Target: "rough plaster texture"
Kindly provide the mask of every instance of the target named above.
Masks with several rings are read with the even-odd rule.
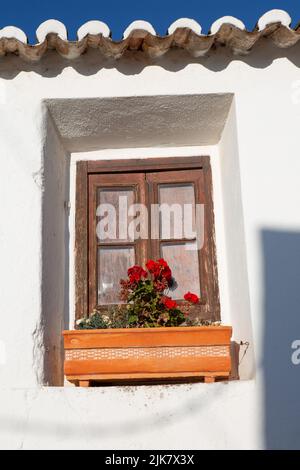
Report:
[[[201,384],[192,385],[109,388],[98,388],[86,390],[75,388],[52,388],[6,391],[1,391],[1,399],[7,403],[5,410],[1,411],[0,434],[0,449],[121,449],[192,449],[237,448],[244,449],[259,445],[257,438],[259,434],[256,428],[257,422],[251,415],[255,406],[254,399],[254,384],[250,382],[217,385],[205,387]],[[241,393],[250,406],[239,409]]]
[[[171,96],[148,96],[121,98],[62,100],[50,100],[46,102],[67,150],[73,152],[130,147],[150,147],[154,145],[161,147],[179,147],[187,144],[192,145],[211,145],[219,142],[226,119],[232,100],[232,94],[208,94],[204,95],[178,96],[176,100]]]
[[[191,448],[300,448],[299,402],[294,395],[300,368],[291,364],[291,341],[300,337],[299,304],[298,300],[300,219],[298,136],[300,104],[297,88],[300,78],[299,47],[295,46],[286,53],[266,47],[244,60],[231,60],[224,51],[202,61],[189,62],[184,55],[170,54],[158,63],[147,63],[137,55],[134,60],[125,58],[116,64],[104,63],[100,66],[92,52],[70,64],[50,53],[48,59],[35,66],[22,63],[13,57],[0,61],[0,153],[2,168],[0,174],[0,277],[1,281],[0,312],[3,327],[0,334],[1,350],[5,350],[6,360],[0,360],[0,446],[4,448],[76,448],[80,447],[115,448]],[[42,381],[57,385],[61,384],[59,332],[63,324],[72,323],[73,307],[73,255],[74,167],[77,158],[118,158],[184,155],[196,155],[208,150],[212,157],[219,271],[223,322],[234,324],[235,340],[250,340],[252,349],[247,352],[242,371],[246,380],[228,384],[111,388],[80,390],[70,387],[40,387]],[[226,110],[227,122],[220,129],[220,140],[211,142],[210,149],[201,147],[202,140],[189,142],[190,133],[183,140],[161,142],[154,131],[152,142],[142,139],[147,148],[136,148],[134,134],[139,143],[139,127],[129,129],[130,148],[115,148],[111,137],[101,145],[103,134],[97,134],[97,149],[89,145],[89,132],[82,153],[67,154],[76,135],[76,126],[68,131],[68,146],[60,136],[59,125],[66,120],[63,112],[50,119],[45,100],[81,100],[98,104],[101,99],[164,96],[176,104],[177,97],[204,96],[212,94],[234,95],[234,106]],[[109,120],[117,134],[123,131],[124,121]],[[95,129],[102,130],[103,116],[94,113]],[[144,126],[143,118],[128,106],[128,120],[137,115]],[[170,113],[163,123],[174,124],[175,114]],[[89,115],[82,107],[82,130]],[[65,210],[65,198],[71,202],[70,217]],[[140,425],[138,434],[133,430],[138,416]],[[182,123],[189,114],[185,111],[180,118]],[[196,110],[197,119],[201,119],[201,111]],[[166,425],[166,433],[161,433],[161,426]],[[285,377],[282,381],[277,371]]]

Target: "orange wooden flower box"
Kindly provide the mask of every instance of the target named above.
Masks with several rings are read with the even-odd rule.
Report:
[[[213,382],[216,377],[227,379],[231,369],[230,344],[232,328],[227,326],[204,326],[200,327],[175,327],[87,330],[63,331],[65,352],[65,375],[69,381],[81,386],[89,386],[91,381],[127,381],[140,379],[144,381],[154,379],[173,379],[197,377],[203,377],[205,382]]]

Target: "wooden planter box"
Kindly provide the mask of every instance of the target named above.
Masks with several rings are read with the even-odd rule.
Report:
[[[216,377],[228,378],[231,370],[230,343],[232,328],[225,326],[206,326],[202,327],[175,327],[89,330],[63,331],[65,352],[65,374],[68,380],[80,386],[89,386],[91,381],[109,381],[161,379],[203,377],[206,382],[213,382]]]

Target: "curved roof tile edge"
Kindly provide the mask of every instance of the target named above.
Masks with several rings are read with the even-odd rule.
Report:
[[[77,35],[78,41],[67,41],[67,30],[64,24],[56,20],[47,20],[39,26],[36,32],[38,43],[34,45],[27,44],[27,38],[24,32],[18,28],[12,27],[6,27],[0,30],[0,57],[11,53],[18,55],[26,61],[37,62],[49,49],[54,50],[64,58],[75,59],[85,52],[89,48],[96,48],[106,57],[118,59],[127,51],[135,51],[140,50],[152,58],[160,57],[172,48],[184,49],[194,57],[200,57],[205,55],[213,48],[220,45],[229,47],[234,54],[244,55],[249,53],[253,47],[262,37],[269,37],[277,47],[286,48],[294,45],[300,40],[300,28],[290,29],[291,19],[287,12],[280,10],[272,10],[262,15],[253,31],[246,30],[241,20],[233,17],[221,17],[212,24],[210,33],[206,35],[201,34],[201,25],[192,19],[181,18],[170,25],[167,36],[158,36],[150,23],[140,20],[135,21],[127,27],[121,41],[113,41],[110,37],[110,28],[104,23],[97,20],[87,22],[78,29]]]

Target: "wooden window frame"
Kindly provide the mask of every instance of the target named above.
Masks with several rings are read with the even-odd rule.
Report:
[[[220,320],[220,308],[215,239],[213,197],[212,176],[209,156],[199,156],[195,157],[177,157],[119,160],[83,161],[76,162],[76,201],[75,224],[75,313],[76,319],[88,314],[89,282],[89,235],[88,231],[89,209],[89,191],[88,184],[89,176],[95,174],[117,174],[139,172],[152,172],[201,169],[203,170],[204,183],[203,194],[205,201],[205,223],[204,246],[201,251],[207,262],[200,262],[200,283],[202,287],[201,294],[201,316],[205,319]]]

